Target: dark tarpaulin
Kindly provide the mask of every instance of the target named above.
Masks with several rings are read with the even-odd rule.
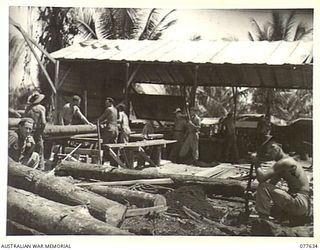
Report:
[[[137,118],[140,119],[152,120],[165,121],[173,121],[175,117],[174,110],[178,108],[184,109],[185,105],[185,100],[183,96],[179,96],[157,95],[151,95],[137,94],[131,96],[132,106]]]

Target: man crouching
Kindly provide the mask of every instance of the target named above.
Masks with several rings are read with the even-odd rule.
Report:
[[[9,157],[15,161],[32,168],[37,168],[39,164],[40,158],[38,153],[34,152],[35,142],[31,134],[33,127],[34,122],[32,118],[22,118],[18,125],[18,131],[9,131],[8,142],[8,151]]]
[[[303,168],[291,157],[284,153],[280,145],[275,142],[271,136],[263,143],[263,147],[265,154],[277,162],[271,167],[267,169],[262,169],[256,156],[254,159],[256,176],[259,183],[256,195],[256,210],[261,218],[268,218],[270,215],[280,220],[288,219],[293,224],[303,224],[304,219],[308,216],[308,212],[310,208],[309,197],[309,180]],[[288,190],[278,187],[277,184],[281,179],[287,183]]]

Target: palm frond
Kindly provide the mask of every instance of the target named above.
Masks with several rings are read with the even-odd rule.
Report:
[[[113,39],[116,37],[115,24],[112,9],[106,8],[102,9],[97,9],[96,13],[95,14],[95,28],[96,34],[98,39]]]
[[[76,21],[77,27],[80,33],[83,37],[85,39],[93,39],[91,38],[97,39],[97,36],[95,31],[95,27],[94,16],[95,12],[94,9],[88,8],[80,8],[78,11]]]
[[[289,14],[289,15],[286,21],[283,25],[283,35],[282,39],[286,41],[288,41],[290,38],[290,33],[291,33],[295,23],[295,11],[291,11]]]
[[[264,36],[263,32],[258,24],[254,18],[251,18],[250,21],[253,27],[255,35],[256,35],[258,41],[260,41],[264,40],[264,38],[263,40]]]
[[[255,41],[252,34],[250,33],[252,32],[248,32],[248,37],[250,41]]]
[[[277,41],[282,40],[283,35],[283,19],[281,14],[277,11],[273,11],[272,14],[272,24],[273,30],[272,39],[273,41]]]
[[[83,35],[84,39],[97,39],[97,35],[96,35],[95,31],[92,30],[88,24],[81,20],[77,20],[77,27],[81,34]]]
[[[145,25],[144,28],[139,37],[139,41],[140,40],[148,39],[149,36],[151,31],[153,30],[156,25],[157,20],[159,15],[158,10],[155,8],[153,8],[150,12],[149,14]]]
[[[149,37],[155,36],[154,35],[155,33],[159,31],[160,33],[167,28],[176,23],[177,20],[173,20],[166,24],[164,24],[164,23],[169,16],[174,12],[177,10],[175,9],[172,10],[162,17],[162,18],[157,24],[151,31]],[[166,28],[165,28],[160,29],[158,28],[162,26],[166,26]]]
[[[300,22],[297,26],[294,36],[293,41],[301,40],[302,39],[313,32],[313,28],[307,29],[305,24],[304,24]]]

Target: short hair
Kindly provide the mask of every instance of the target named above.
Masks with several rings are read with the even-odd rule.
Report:
[[[26,117],[24,118],[23,118],[19,121],[18,125],[21,126],[23,126],[27,123],[29,123],[33,125],[34,124],[34,120],[32,118]]]
[[[77,101],[81,102],[81,99],[78,95],[74,95],[72,98],[73,101]]]
[[[126,104],[122,104],[122,103],[117,106],[117,107],[120,111],[124,111],[126,106],[124,105]]]
[[[106,102],[107,101],[111,103],[114,104],[114,99],[110,97],[106,98]]]

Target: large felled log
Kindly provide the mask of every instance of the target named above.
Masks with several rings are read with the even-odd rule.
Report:
[[[62,125],[53,125],[47,124],[44,130],[44,135],[47,136],[58,136],[67,135],[80,134],[95,133],[97,132],[97,128],[96,125],[70,125],[66,126]]]
[[[116,226],[123,220],[127,207],[117,202],[113,201],[84,189],[76,186],[69,182],[58,177],[40,172],[42,171],[35,170],[17,163],[10,159],[9,161],[8,174],[8,181],[9,185],[26,190],[46,198],[69,205],[86,205],[93,216],[110,224]]]
[[[279,225],[267,220],[261,219],[257,219],[253,221],[252,226],[252,235],[259,236],[278,236],[297,237],[313,237],[313,226],[306,226],[288,227]]]
[[[74,135],[83,134],[96,133],[97,129],[96,125],[60,125],[46,124],[44,131],[44,135],[47,136],[55,136]],[[19,118],[9,118],[8,121],[9,129],[14,129],[18,127],[18,123],[19,123],[21,119]]]
[[[38,231],[21,224],[11,220],[7,220],[7,235],[44,235],[44,234]]]
[[[7,205],[8,219],[12,220],[46,234],[58,235],[69,234],[118,235],[131,234],[127,232],[96,219],[90,215],[84,206],[70,206],[55,202],[38,196],[32,193],[19,189],[8,187]]]
[[[124,204],[128,203],[136,205],[136,206],[141,208],[155,206],[166,206],[166,200],[164,196],[157,194],[152,194],[144,192],[139,191],[135,191],[121,188],[114,188],[103,186],[88,186],[87,189],[105,197],[109,199],[117,201],[120,203]]]
[[[130,169],[117,169],[99,165],[83,163],[74,163],[65,161],[58,166],[55,171],[56,175],[65,176],[71,176],[77,178],[82,178],[95,179],[107,181],[127,180],[142,179],[170,178],[174,181],[174,185],[180,186],[185,185],[202,185],[207,193],[220,194],[227,196],[243,196],[246,186],[246,182],[236,180],[220,179],[218,178],[212,179],[204,177],[187,175],[169,174],[157,173],[151,172],[153,173]]]

